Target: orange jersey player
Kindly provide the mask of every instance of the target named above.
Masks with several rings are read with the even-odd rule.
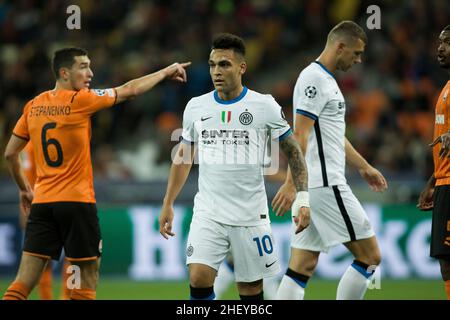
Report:
[[[36,169],[32,144],[28,143],[21,153],[21,156],[23,172],[27,179],[32,189],[34,189],[34,185],[36,180]],[[52,264],[50,260],[46,266],[39,281],[38,288],[39,298],[42,300],[53,300],[52,283]],[[66,283],[68,278],[68,274],[66,271],[70,264],[65,258],[61,274],[62,281],[61,300],[67,300],[70,296],[70,290],[68,290]],[[22,206],[20,206],[20,214],[19,219],[21,228],[25,231],[26,223],[28,219],[29,210],[27,210]]]
[[[25,300],[40,278],[43,270],[50,259],[59,260],[63,247],[67,258],[75,266],[74,277],[79,279],[71,291],[71,299],[95,299],[101,250],[101,236],[97,213],[93,184],[93,176],[90,153],[91,117],[94,113],[146,92],[166,78],[186,82],[186,68],[190,63],[175,63],[159,71],[128,82],[118,87],[103,90],[89,89],[93,74],[87,52],[80,48],[65,48],[55,52],[52,62],[53,71],[56,78],[56,85],[54,89],[41,93],[26,104],[6,148],[5,155],[9,169],[19,189],[21,206],[31,209],[26,227],[22,257],[17,276],[4,295],[4,299]],[[34,188],[34,196],[28,180],[24,177],[19,160],[19,153],[29,141],[33,145],[36,169],[36,180]]]
[[[450,81],[448,81],[441,93],[436,104],[435,115],[434,142],[429,145],[433,148],[434,172],[427,183],[419,198],[418,207],[422,210],[433,210],[432,222],[431,239],[430,256],[439,260],[441,270],[441,274],[444,281],[448,300],[450,300]],[[438,60],[440,66],[450,74],[450,24],[441,33],[439,37]]]
[[[34,148],[37,175],[35,185],[36,185],[33,203],[66,202],[72,202],[95,203],[93,184],[93,178],[90,154],[90,137],[91,133],[90,116],[97,111],[114,105],[116,98],[115,89],[99,90],[89,90],[85,88],[77,91],[61,89],[44,92],[25,105],[24,113],[14,129],[13,134],[17,137],[30,140]]]

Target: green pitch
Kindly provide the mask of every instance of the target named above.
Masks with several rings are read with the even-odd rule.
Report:
[[[100,281],[97,292],[97,298],[106,300],[111,299],[116,300],[125,299],[138,300],[169,299],[176,300],[189,298],[188,282],[137,282],[121,278],[109,278],[103,277]],[[443,282],[436,280],[382,280],[380,289],[367,290],[366,299],[381,299],[385,300],[396,299],[405,300],[420,299],[445,300],[446,296]],[[312,299],[334,299],[338,281],[329,281],[313,279],[308,284],[305,299],[309,300]],[[239,299],[235,286],[231,286],[222,299]],[[9,284],[10,279],[3,279],[0,279],[0,291],[2,295]],[[60,281],[56,281],[55,286],[55,297],[59,296]],[[35,289],[29,299],[37,299],[37,294]]]

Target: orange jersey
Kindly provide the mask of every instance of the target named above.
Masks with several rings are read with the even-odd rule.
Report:
[[[30,185],[33,189],[36,179],[36,169],[35,165],[34,158],[33,148],[31,143],[28,143],[25,147],[21,153],[22,165],[23,171],[30,184]]]
[[[445,133],[447,133],[450,129],[450,81],[448,81],[446,85],[443,89],[438,99],[436,106],[435,116],[435,120],[434,139]],[[435,168],[434,173],[436,180],[436,186],[443,185],[450,185],[450,158],[446,157],[442,158],[439,158],[439,151],[441,147],[441,143],[437,143],[433,148],[433,155]]]
[[[113,106],[116,100],[116,93],[114,89],[100,90],[93,90],[83,89],[79,91],[64,90],[48,91],[42,93],[26,104],[23,114],[17,123],[13,131],[14,135],[31,141],[34,151],[36,170],[36,180],[34,188],[34,198],[33,203],[40,203],[70,201],[76,202],[95,203],[95,196],[93,186],[93,177],[90,150],[91,127],[90,118],[98,110]]]

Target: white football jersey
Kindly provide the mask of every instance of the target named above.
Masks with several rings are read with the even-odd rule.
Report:
[[[301,114],[315,120],[314,128],[309,135],[308,140],[307,151],[305,157],[308,169],[308,184],[309,188],[313,188],[346,184],[345,171],[345,115],[346,107],[343,95],[333,75],[319,62],[316,61],[312,63],[301,72],[296,83],[293,97],[294,119],[296,114]]]
[[[221,223],[237,226],[255,226],[269,223],[268,205],[263,177],[264,165],[272,142],[277,142],[292,134],[289,125],[282,115],[281,108],[271,95],[264,95],[248,89],[244,87],[242,93],[236,98],[232,100],[222,100],[215,91],[194,98],[189,101],[183,114],[183,130],[182,137],[184,142],[198,144],[197,150],[199,166],[199,190],[195,197],[194,204],[194,214],[203,215]]]

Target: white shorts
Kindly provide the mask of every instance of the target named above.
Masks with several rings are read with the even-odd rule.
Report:
[[[335,186],[309,189],[311,212],[311,222],[308,227],[298,234],[292,233],[291,247],[301,249],[320,252],[327,252],[332,247],[339,244],[357,240],[369,238],[375,235],[369,220],[361,204],[356,198],[348,185]],[[295,223],[293,223],[293,230],[295,230]]]
[[[187,243],[187,248],[186,253],[187,257],[186,264],[196,263],[208,265],[218,271],[221,264],[229,252],[232,255],[236,282],[251,282],[277,275],[280,271],[280,264],[273,241],[270,224],[256,226],[244,227],[226,225],[204,217],[199,217],[194,214],[190,227]]]

